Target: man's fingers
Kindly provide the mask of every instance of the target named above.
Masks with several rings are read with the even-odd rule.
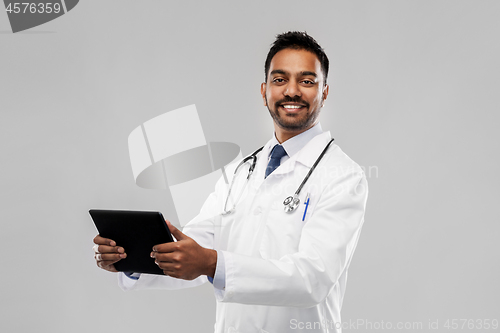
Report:
[[[176,271],[164,269],[163,272],[165,275],[170,276],[176,278],[178,278],[179,277],[177,272]]]
[[[108,254],[96,253],[94,257],[98,262],[101,261],[112,261],[112,263],[114,263],[122,259],[126,258],[127,255],[125,253],[121,254]]]
[[[116,246],[116,241],[102,237],[98,235],[92,240],[95,244],[93,247],[94,253],[94,257],[96,261],[97,266],[105,270],[113,272],[118,272],[114,266],[115,263],[122,259],[126,258],[126,254],[124,248]]]
[[[166,220],[167,226],[168,226],[170,231],[175,238],[179,241],[184,239],[189,238],[189,237],[183,234],[183,233],[170,223],[170,221]]]
[[[187,236],[170,223],[170,221],[166,220],[165,221],[171,233],[175,238],[178,242],[172,242],[160,244],[155,245],[152,250],[154,251],[152,252],[172,252],[180,250],[182,242],[180,241],[187,240],[191,240],[191,238]]]
[[[182,261],[182,259],[184,255],[180,253],[173,251],[171,252],[152,252],[152,257],[156,259],[156,261],[171,262],[177,262]]]
[[[116,246],[116,242],[113,240],[106,238],[102,237],[99,235],[97,235],[93,240],[94,243],[98,245],[105,245],[112,246]]]
[[[161,262],[157,263],[157,264],[162,270],[172,272],[179,273],[177,272],[181,269],[181,265],[177,263]]]
[[[125,253],[125,251],[123,247],[112,246],[102,245],[94,245],[93,249],[95,253]]]
[[[118,272],[114,266],[112,265],[116,262],[110,261],[98,261],[96,262],[98,267],[106,270],[114,272]]]
[[[173,271],[165,270],[163,270],[164,275],[170,276],[171,277],[178,278],[177,273]]]
[[[157,253],[169,253],[177,251],[180,249],[180,242],[171,242],[167,243],[160,244],[153,246],[152,250],[153,250],[152,254]]]
[[[153,252],[152,255],[153,258],[155,258],[155,262],[158,264],[159,263],[174,263],[179,261],[178,255],[177,255],[173,253],[161,253]]]

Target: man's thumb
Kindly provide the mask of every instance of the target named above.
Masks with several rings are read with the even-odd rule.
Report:
[[[166,220],[167,225],[172,235],[179,241],[187,238],[187,236],[185,235],[178,229],[173,225],[172,225],[170,221]]]

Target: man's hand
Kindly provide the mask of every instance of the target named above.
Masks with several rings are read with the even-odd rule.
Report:
[[[192,280],[201,275],[206,275],[213,278],[215,273],[217,258],[217,252],[214,250],[203,248],[191,238],[185,235],[168,221],[166,221],[169,228],[172,234],[177,240],[177,242],[173,242],[155,245],[150,257],[155,258],[156,264],[163,270],[165,275],[186,280]]]
[[[120,260],[126,258],[126,254],[124,248],[116,246],[116,242],[110,239],[104,238],[98,235],[93,240],[95,244],[94,249],[95,254],[94,257],[96,260],[97,266],[105,270],[112,272],[118,272],[113,265]]]

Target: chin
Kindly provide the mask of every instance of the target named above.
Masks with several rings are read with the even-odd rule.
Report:
[[[301,130],[307,128],[308,124],[306,123],[288,123],[280,122],[279,124],[281,128],[286,130],[293,131]]]
[[[305,119],[296,119],[296,117],[289,117],[285,118],[285,120],[283,117],[279,118],[282,128],[292,130],[297,130],[305,128],[309,125],[309,122]]]

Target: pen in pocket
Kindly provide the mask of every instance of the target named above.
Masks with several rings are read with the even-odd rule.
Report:
[[[305,204],[305,208],[302,220],[303,222],[305,219],[305,218],[307,211],[309,203],[310,198],[309,197],[310,193],[307,193],[307,194],[304,204]]]

